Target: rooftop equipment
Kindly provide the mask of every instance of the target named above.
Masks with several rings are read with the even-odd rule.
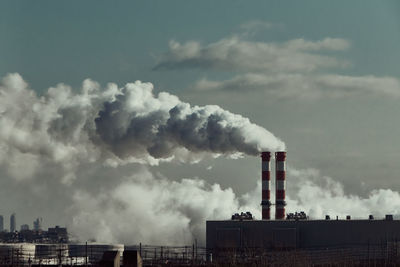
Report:
[[[233,220],[253,220],[254,218],[250,212],[245,212],[247,213],[241,212],[240,214],[238,213],[233,214],[231,218]]]
[[[305,212],[303,211],[299,212],[291,213],[287,214],[286,219],[287,220],[307,220],[308,218]]]
[[[393,215],[392,214],[389,214],[385,215],[385,220],[390,221],[394,220],[393,219]]]

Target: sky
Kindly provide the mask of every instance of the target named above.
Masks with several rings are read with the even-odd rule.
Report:
[[[400,75],[398,45],[400,41],[400,3],[396,1],[174,1],[0,1],[0,76],[3,80],[0,145],[3,149],[0,165],[1,200],[0,213],[7,217],[16,211],[18,224],[29,223],[39,216],[43,217],[46,227],[55,224],[67,225],[79,236],[115,242],[163,242],[172,238],[166,235],[161,241],[150,234],[135,235],[129,240],[122,238],[127,222],[115,229],[124,213],[115,211],[121,204],[130,220],[160,204],[153,199],[163,196],[175,208],[160,214],[182,232],[181,239],[170,242],[189,242],[195,233],[201,235],[203,220],[227,217],[240,207],[259,210],[260,159],[254,151],[260,148],[286,149],[289,169],[287,184],[289,193],[288,210],[304,209],[316,217],[329,213],[342,214],[352,212],[362,217],[377,211],[395,213],[400,205],[398,175],[400,168],[399,122]],[[195,114],[209,122],[216,117],[228,125],[235,125],[234,132],[227,132],[225,126],[210,134],[207,145],[193,137],[200,133],[187,130],[192,126],[163,125],[165,143],[143,148],[151,131],[142,136],[137,133],[134,137],[120,133],[121,128],[134,129],[147,126],[158,127],[152,112],[164,117],[169,115],[174,103],[183,114]],[[137,223],[136,233],[149,230],[143,226],[158,217],[153,213],[146,221]],[[233,133],[244,137],[245,143],[224,143]],[[91,224],[102,224],[102,231],[87,234]],[[34,123],[38,120],[49,128],[36,133]],[[333,201],[355,205],[351,210],[345,210]],[[101,211],[108,198],[114,205],[105,212]],[[393,204],[385,210],[375,205],[388,202]],[[112,114],[121,114],[118,121],[112,120]],[[140,100],[143,106],[127,105]],[[226,207],[217,204],[226,199]],[[133,201],[144,205],[130,206]],[[111,221],[101,216],[115,217]],[[192,204],[178,206],[187,201]]]

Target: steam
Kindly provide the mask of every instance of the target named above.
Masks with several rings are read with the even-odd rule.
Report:
[[[155,97],[152,84],[138,81],[120,88],[115,84],[108,84],[104,90],[95,81],[85,80],[80,93],[74,93],[69,86],[62,84],[50,89],[41,97],[36,96],[19,74],[9,74],[3,79],[0,89],[0,144],[3,148],[0,160],[15,177],[26,178],[36,171],[35,166],[44,160],[60,166],[66,173],[63,179],[69,182],[74,176],[74,171],[81,162],[92,162],[101,160],[114,166],[134,162],[157,164],[161,161],[170,161],[174,159],[182,161],[195,161],[207,154],[214,156],[225,155],[237,156],[243,154],[255,155],[263,149],[276,150],[284,148],[284,143],[262,127],[251,123],[248,119],[225,110],[217,106],[192,106],[179,100],[179,98],[163,91]],[[31,165],[26,173],[18,173],[20,163],[29,161]]]
[[[142,168],[134,175],[127,177],[111,191],[103,191],[95,196],[78,190],[74,195],[74,204],[71,212],[73,220],[72,225],[75,235],[85,240],[93,239],[104,242],[121,242],[127,244],[142,242],[149,244],[171,245],[190,244],[196,238],[200,244],[205,245],[205,221],[211,219],[228,219],[235,212],[242,210],[249,210],[248,200],[247,196],[237,197],[231,188],[223,189],[217,184],[210,184],[200,179],[183,179],[179,181],[173,181],[161,176],[156,176],[147,170]]]
[[[97,132],[110,150],[121,159],[132,157],[139,159],[149,158],[153,162],[157,159],[169,159],[189,153],[194,154],[206,152],[216,155],[224,154],[231,155],[242,153],[250,155],[256,155],[263,149],[275,150],[284,148],[284,144],[272,134],[260,126],[251,123],[248,119],[225,110],[217,106],[208,105],[203,107],[195,106],[182,102],[175,96],[162,91],[158,96],[153,96],[153,84],[137,82],[122,87],[114,102],[104,102],[104,107],[99,113],[99,117],[95,119]]]
[[[250,122],[247,118],[229,112],[217,106],[193,106],[166,92],[154,95],[152,84],[137,81],[121,87],[111,83],[104,88],[94,81],[85,80],[79,93],[63,83],[49,89],[39,97],[18,74],[8,74],[0,84],[0,202],[18,206],[18,210],[36,215],[46,207],[47,214],[40,214],[44,218],[53,216],[53,221],[65,222],[74,236],[81,241],[92,239],[103,242],[162,244],[169,245],[191,243],[195,237],[203,245],[205,236],[205,221],[211,219],[228,219],[233,212],[250,211],[259,219],[261,184],[246,195],[237,196],[231,188],[223,188],[217,184],[209,184],[200,177],[165,177],[161,174],[151,172],[146,166],[155,165],[162,161],[196,162],[205,157],[255,155],[262,150],[284,150],[284,143],[267,130]],[[365,218],[369,213],[379,216],[389,213],[397,214],[400,207],[400,193],[382,189],[372,191],[368,197],[345,194],[342,185],[331,178],[320,175],[317,170],[288,170],[288,211],[305,210],[311,217],[320,218],[327,214],[343,216],[348,214]]]
[[[288,194],[290,197],[288,200],[288,207],[293,211],[305,210],[311,218],[318,219],[323,219],[327,214],[334,218],[337,216],[342,219],[347,215],[357,218],[366,219],[369,214],[382,218],[387,214],[391,214],[399,216],[400,204],[400,196],[399,192],[388,189],[376,189],[369,192],[368,196],[364,197],[352,194],[346,194],[344,190],[344,185],[328,176],[321,175],[319,171],[315,169],[306,169],[302,170],[290,169],[288,173],[289,179]]]
[[[185,179],[178,181],[173,181],[159,175],[155,175],[143,167],[134,175],[125,177],[123,181],[111,191],[104,191],[95,195],[91,195],[86,192],[79,191],[74,194],[74,204],[71,213],[73,218],[72,227],[77,235],[86,239],[94,238],[98,241],[130,243],[134,240],[151,244],[169,245],[178,244],[190,244],[195,237],[201,245],[205,245],[205,220],[228,220],[233,213],[244,211],[250,211],[256,219],[260,219],[261,185],[259,179],[256,187],[250,192],[240,196],[235,195],[231,188],[223,189],[217,184],[210,184],[199,178]],[[336,216],[343,220],[347,214],[353,218],[366,219],[370,213],[378,219],[388,214],[399,216],[400,204],[400,193],[389,189],[372,190],[366,197],[344,193],[343,185],[330,177],[324,176],[316,169],[297,169],[289,168],[287,174],[288,183],[287,212],[305,211],[311,219],[322,219],[328,214],[333,220]],[[272,217],[274,217],[274,209],[272,209]],[[273,191],[271,198],[274,199]]]
[[[104,88],[92,80],[85,80],[79,93],[63,83],[50,88],[42,96],[38,96],[28,85],[18,73],[3,77],[0,87],[0,201],[14,207],[20,203],[29,203],[29,206],[18,206],[18,210],[36,214],[43,211],[43,205],[49,213],[40,215],[45,218],[53,216],[65,222],[75,236],[81,240],[91,238],[105,242],[123,242],[132,243],[143,242],[161,244],[180,244],[190,242],[192,238],[204,239],[204,220],[227,218],[242,207],[242,198],[235,196],[231,188],[223,189],[217,184],[209,184],[202,179],[191,177],[174,182],[163,176],[150,173],[143,165],[156,165],[162,161],[196,162],[205,157],[217,157],[221,155],[234,158],[244,154],[255,155],[262,150],[284,150],[284,143],[267,130],[252,123],[248,119],[215,106],[196,106],[180,101],[178,97],[165,92],[154,95],[152,84],[138,81],[121,87],[111,83]]]

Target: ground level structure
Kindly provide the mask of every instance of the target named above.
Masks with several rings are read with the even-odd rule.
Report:
[[[273,255],[283,251],[287,252],[294,251],[298,252],[302,251],[306,255],[316,255],[329,254],[333,257],[340,257],[348,253],[361,260],[397,258],[400,256],[400,221],[389,216],[385,219],[381,220],[268,220],[241,220],[207,221],[206,230],[206,242],[207,250],[213,260],[226,259],[227,253],[231,257],[246,257],[251,254],[256,256],[260,253],[267,255]]]

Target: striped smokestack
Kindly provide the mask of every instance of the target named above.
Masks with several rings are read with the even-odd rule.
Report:
[[[275,167],[276,175],[276,191],[275,198],[276,196],[275,206],[276,210],[275,215],[275,219],[277,220],[281,220],[285,218],[285,204],[286,206],[285,197],[285,187],[286,165],[286,152],[276,152],[275,155],[275,163],[276,169]]]
[[[262,163],[262,200],[261,204],[262,208],[262,220],[271,220],[270,209],[271,204],[270,199],[270,182],[271,178],[270,171],[270,164],[271,152],[263,152],[261,153]]]

